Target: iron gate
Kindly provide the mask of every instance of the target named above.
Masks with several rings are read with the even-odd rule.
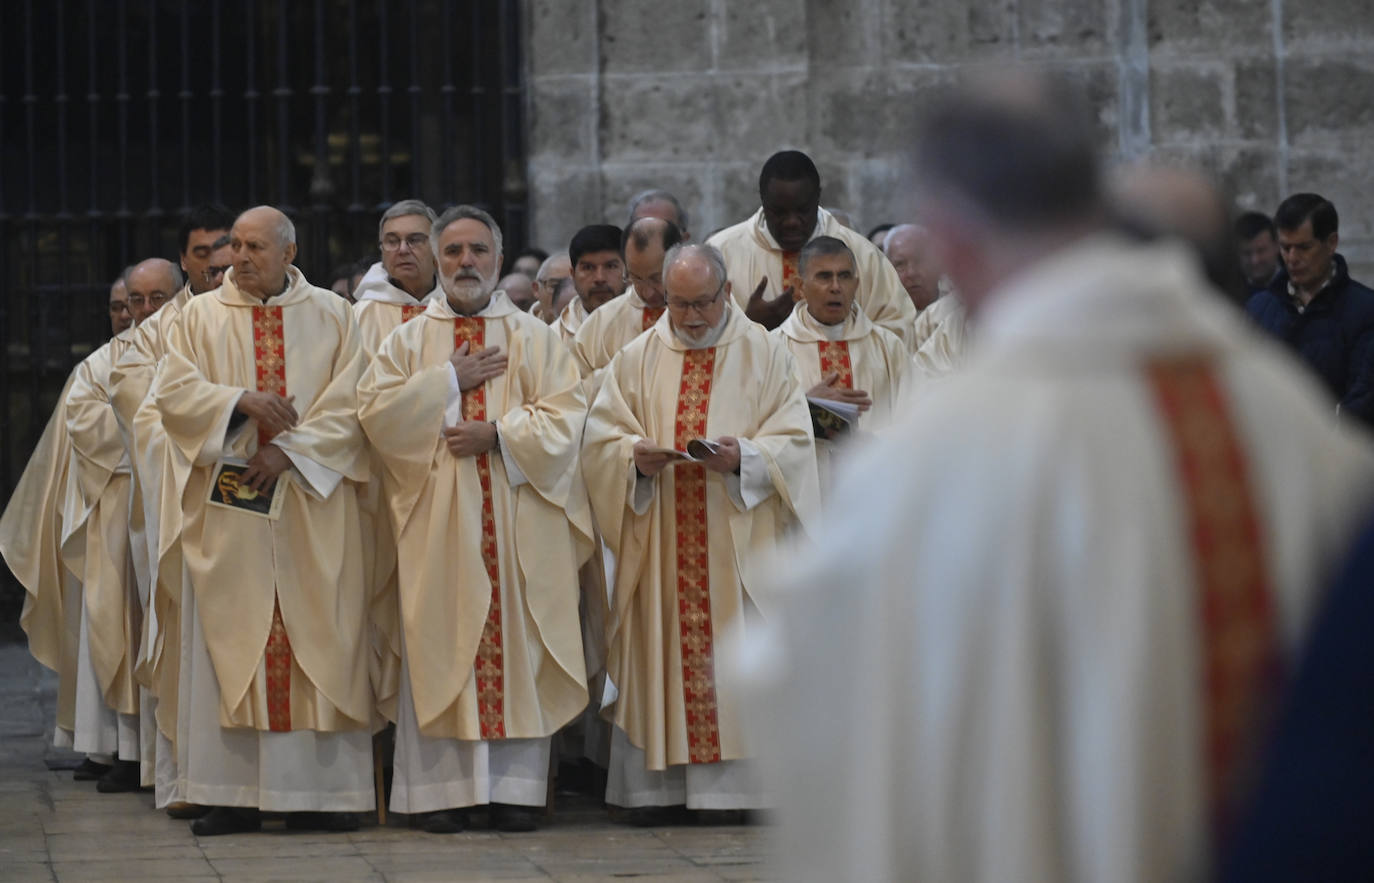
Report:
[[[438,207],[462,201],[484,204],[502,223],[511,254],[525,242],[527,232],[521,31],[517,3],[498,0],[193,0],[9,0],[0,27],[0,242],[0,338],[6,347],[0,385],[6,420],[0,439],[0,500],[7,500],[71,368],[110,334],[105,305],[109,284],[126,264],[151,256],[175,257],[178,215],[193,204],[214,201],[238,209],[265,202],[286,210],[297,224],[301,270],[320,285],[330,268],[374,251],[377,214],[393,201],[415,195]]]

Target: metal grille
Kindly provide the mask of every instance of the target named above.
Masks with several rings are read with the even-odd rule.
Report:
[[[6,348],[0,391],[6,418],[0,444],[0,499],[7,500],[72,366],[110,335],[105,304],[110,283],[127,264],[155,255],[176,259],[178,215],[193,204],[215,200],[237,210],[264,202],[290,213],[298,229],[298,264],[311,280],[326,285],[329,269],[375,251],[377,216],[391,203],[414,195],[438,208],[461,201],[487,206],[502,224],[510,252],[525,242],[527,225],[519,3],[443,0],[262,0],[9,0],[0,29],[0,281],[0,336]]]

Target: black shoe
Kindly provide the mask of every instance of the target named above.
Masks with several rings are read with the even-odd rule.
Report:
[[[225,807],[211,807],[205,815],[191,822],[190,829],[194,835],[204,837],[257,831],[261,829],[261,817],[257,809]]]
[[[335,832],[358,831],[359,825],[357,814],[349,812],[294,812],[286,814],[285,827],[289,830],[305,830]]]
[[[700,826],[741,826],[746,824],[745,811],[741,810],[691,810],[690,814],[693,824]]]
[[[489,807],[489,828],[504,832],[528,832],[536,830],[539,808],[526,806],[493,803]]]
[[[165,809],[166,814],[171,818],[185,820],[193,820],[203,817],[210,811],[212,807],[181,801],[177,801],[168,804]]]
[[[450,809],[425,813],[418,818],[417,824],[420,829],[430,834],[452,834],[461,832],[466,828],[467,816],[465,811],[457,809]]]
[[[624,809],[620,815],[620,821],[628,825],[636,827],[664,827],[684,824],[686,811],[684,806],[650,806]]]
[[[101,793],[121,793],[139,790],[141,784],[140,763],[133,761],[116,760],[112,768],[97,780],[97,791]]]
[[[77,781],[88,781],[97,780],[113,769],[111,765],[99,763],[87,757],[73,770],[73,779]]]

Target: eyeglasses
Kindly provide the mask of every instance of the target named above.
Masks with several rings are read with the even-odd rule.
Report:
[[[158,292],[146,298],[140,294],[131,294],[128,298],[129,307],[141,307],[150,303],[157,306],[165,304],[171,296]]]
[[[412,251],[416,251],[429,243],[429,236],[422,233],[415,233],[402,238],[395,235],[389,235],[383,238],[379,245],[384,252],[397,252],[403,244],[407,245]]]
[[[710,299],[684,302],[672,299],[666,299],[666,305],[669,310],[681,314],[685,314],[690,311],[696,311],[698,315],[702,315],[719,300],[724,290],[724,282]]]

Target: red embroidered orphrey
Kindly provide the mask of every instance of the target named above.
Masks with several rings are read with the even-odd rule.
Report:
[[[664,311],[663,307],[654,308],[650,307],[644,307],[642,311],[642,331],[647,331],[656,324]]]
[[[826,341],[818,341],[820,367],[822,378],[826,377],[832,372],[836,372],[838,376],[837,382],[842,388],[850,389],[854,388],[852,367],[848,345],[848,341]]]
[[[792,290],[791,297],[793,301],[800,301],[802,297],[801,293],[802,289],[799,268],[799,251],[788,252],[784,251],[782,255],[782,268],[781,291],[785,292],[790,286]]]
[[[717,698],[715,690],[709,571],[709,538],[707,528],[705,467],[695,463],[674,467],[677,589],[684,705],[690,763],[709,763],[721,760]],[[682,451],[692,439],[704,438],[714,365],[714,347],[685,351],[675,425],[674,447]]]
[[[292,653],[274,588],[274,602],[273,617],[265,652],[268,725],[271,731],[288,731],[292,729],[290,708]],[[256,385],[258,391],[274,393],[283,397],[287,396],[283,327],[283,311],[281,306],[252,306]],[[268,444],[273,437],[259,426],[258,447]]]
[[[420,315],[425,311],[426,307],[422,304],[404,304],[402,307],[402,320],[403,324]]]
[[[485,740],[505,738],[504,709],[504,687],[501,609],[498,554],[491,486],[490,454],[484,452],[474,457],[482,494],[482,526],[481,553],[491,586],[491,604],[479,643],[474,667],[481,738]],[[471,353],[484,347],[484,320],[476,317],[456,317],[455,322],[455,349],[468,341]],[[464,420],[486,421],[485,383],[462,392],[462,407]]]
[[[1201,637],[1204,691],[1204,753],[1209,810],[1214,838],[1225,837],[1237,788],[1251,754],[1267,703],[1277,687],[1279,662],[1272,591],[1265,565],[1260,524],[1243,451],[1230,416],[1225,396],[1211,365],[1201,357],[1152,361],[1146,368],[1156,405],[1164,420],[1184,498],[1198,594],[1196,605]]]

